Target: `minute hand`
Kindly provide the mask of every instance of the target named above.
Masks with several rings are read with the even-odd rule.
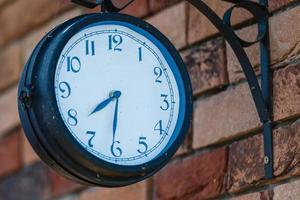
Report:
[[[115,141],[115,135],[117,127],[118,115],[118,110],[119,98],[117,98],[116,101],[115,110],[114,114],[113,127],[113,141]]]

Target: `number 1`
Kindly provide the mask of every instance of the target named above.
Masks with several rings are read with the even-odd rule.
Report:
[[[139,47],[139,60],[141,63],[142,59],[142,47]]]

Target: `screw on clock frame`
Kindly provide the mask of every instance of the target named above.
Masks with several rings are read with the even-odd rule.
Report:
[[[18,95],[18,100],[19,100],[22,106],[22,107],[26,108],[30,108],[32,104],[32,88],[28,86],[25,86],[20,92],[19,97]]]

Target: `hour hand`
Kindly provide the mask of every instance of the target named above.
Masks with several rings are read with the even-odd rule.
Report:
[[[96,106],[96,108],[89,114],[91,115],[101,110],[107,106],[112,100],[113,102],[114,97],[112,96],[102,102]]]

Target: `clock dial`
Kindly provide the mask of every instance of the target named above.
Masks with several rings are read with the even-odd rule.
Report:
[[[74,35],[66,44],[59,58],[55,74],[55,92],[58,108],[64,122],[73,137],[89,152],[98,158],[114,164],[132,166],[146,163],[160,155],[177,135],[176,129],[179,119],[180,104],[183,99],[180,95],[178,83],[182,79],[175,73],[179,73],[176,65],[169,53],[158,40],[145,31],[124,22],[109,21],[97,23],[90,26]]]

